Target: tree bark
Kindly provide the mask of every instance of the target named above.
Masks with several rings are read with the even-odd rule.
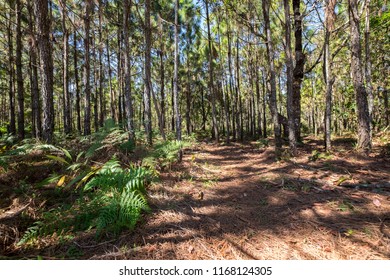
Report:
[[[77,41],[77,31],[75,26],[74,31],[73,38],[74,58],[74,73],[76,92],[76,103],[77,125],[77,129],[81,135],[82,130],[81,123],[81,115],[80,96],[79,78],[78,61]]]
[[[325,133],[324,131],[325,141],[325,148],[328,153],[331,149],[331,126],[332,104],[332,88],[335,80],[332,73],[332,61],[330,49],[330,38],[333,27],[334,17],[334,10],[336,2],[333,0],[326,0],[325,3],[326,4],[325,11],[325,31],[324,54],[324,78],[326,83],[325,104],[325,114],[324,125]],[[315,129],[315,135],[316,133],[316,127]]]
[[[349,0],[349,16],[351,39],[351,67],[353,84],[356,98],[357,106],[358,130],[358,138],[357,147],[358,151],[367,154],[371,151],[372,146],[371,139],[370,119],[367,98],[367,92],[363,82],[362,62],[361,53],[360,30],[360,26],[357,0]]]
[[[372,84],[371,77],[372,68],[371,64],[370,43],[370,0],[366,0],[366,4],[365,25],[365,57],[366,61],[365,66],[365,72],[366,88],[368,99],[368,107],[370,123],[370,134],[371,132],[370,138],[372,138],[373,120],[373,113],[374,101]]]
[[[300,12],[300,6],[301,0],[293,0],[294,21],[295,47],[295,66],[293,72],[293,83],[292,87],[293,93],[293,107],[294,121],[295,141],[300,141],[301,137],[301,86],[304,75],[305,54],[303,53],[302,40],[302,16]]]
[[[27,6],[29,18],[29,30],[32,35],[30,39],[29,46],[30,60],[29,58],[30,77],[31,99],[32,121],[32,137],[39,138],[41,137],[41,113],[39,103],[39,93],[38,80],[37,51],[36,40],[35,35],[36,33],[34,25],[33,9],[30,0],[27,2]]]
[[[290,153],[294,156],[296,153],[296,143],[297,145],[296,133],[295,114],[293,88],[293,65],[291,43],[291,32],[290,9],[290,5],[289,0],[283,0],[284,5],[285,19],[285,43],[286,63],[287,85],[287,105],[288,127],[288,134]]]
[[[151,24],[150,20],[151,4],[151,0],[145,0],[145,85],[144,100],[145,118],[144,122],[148,145],[152,145],[152,129],[151,98]]]
[[[48,0],[36,0],[34,3],[34,7],[37,30],[37,38],[40,60],[41,86],[43,110],[42,137],[44,141],[51,143],[53,139],[54,121],[53,85],[53,69],[52,48],[50,40],[50,19],[48,9]]]
[[[7,28],[8,50],[8,70],[9,82],[8,86],[9,94],[9,122],[8,133],[15,135],[16,131],[16,124],[15,107],[14,74],[14,59],[13,42],[13,38],[12,17],[14,13],[14,6],[10,0],[9,5],[10,5],[9,20]]]
[[[18,136],[19,140],[23,140],[25,138],[24,119],[24,87],[22,71],[22,37],[21,24],[22,8],[22,4],[20,0],[16,0],[16,70],[17,86],[18,108]]]
[[[270,78],[270,85],[269,104],[274,128],[275,146],[275,151],[276,157],[280,157],[282,145],[281,136],[281,132],[279,124],[278,115],[277,103],[276,96],[276,83],[275,76],[274,55],[274,51],[272,41],[272,37],[270,25],[269,12],[270,4],[269,0],[262,1],[262,6],[264,17],[264,21],[266,37],[267,43],[266,41],[267,56],[269,68]]]
[[[113,119],[116,123],[118,121],[116,117],[116,105],[115,107],[116,101],[115,94],[113,88],[112,81],[112,77],[111,58],[109,44],[109,42],[107,38],[106,43],[107,60],[108,68],[108,78],[109,82],[110,100],[110,110],[112,121]]]
[[[72,129],[71,124],[70,98],[69,89],[69,71],[68,67],[69,63],[69,47],[68,36],[69,38],[68,30],[66,24],[67,9],[66,5],[66,0],[60,0],[61,11],[62,15],[62,20],[63,42],[63,112],[64,130],[65,134],[70,134]]]
[[[179,6],[179,0],[175,0],[175,13],[174,36],[174,66],[173,89],[173,95],[174,107],[176,123],[176,139],[179,141],[183,140],[182,139],[181,124],[181,116],[179,108],[178,91],[178,79],[179,57],[179,47],[178,43],[179,39],[179,24],[178,20]],[[182,151],[180,151],[179,154],[179,161],[183,160],[182,159]]]
[[[99,84],[99,102],[100,106],[99,125],[101,127],[103,127],[104,123],[104,119],[106,114],[105,99],[105,97],[103,93],[104,80],[103,63],[103,44],[104,46],[102,31],[103,33],[102,27],[103,15],[102,4],[102,0],[99,0],[98,4],[99,28],[98,34],[99,40],[98,52],[99,68],[98,74]]]
[[[213,52],[211,40],[210,22],[209,15],[209,1],[205,0],[206,8],[207,31],[208,35],[209,60],[209,88],[211,96],[212,114],[212,121],[215,140],[218,144],[219,140],[219,135],[217,118],[216,105],[213,76],[214,75],[213,70],[213,60],[212,58]]]
[[[123,26],[124,46],[125,50],[124,55],[124,68],[125,90],[124,94],[125,100],[125,105],[126,119],[127,129],[129,133],[129,139],[134,141],[135,134],[133,122],[133,109],[132,104],[131,81],[131,64],[130,57],[129,32],[129,25],[130,13],[132,2],[131,0],[124,0],[123,7],[124,11],[123,12]]]
[[[84,47],[85,51],[84,60],[84,76],[85,96],[84,119],[84,135],[91,135],[91,101],[90,70],[90,16],[93,4],[92,0],[86,0],[85,3],[84,29],[85,30]]]

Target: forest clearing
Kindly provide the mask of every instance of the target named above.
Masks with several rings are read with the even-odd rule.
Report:
[[[0,0],[0,260],[104,259],[257,260],[390,260],[390,115],[389,102],[390,62],[390,7],[387,0],[86,0]]]

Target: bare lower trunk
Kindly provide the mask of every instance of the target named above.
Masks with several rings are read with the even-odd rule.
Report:
[[[147,0],[145,2],[145,84],[144,101],[145,119],[144,121],[146,134],[147,136],[147,141],[149,145],[152,145],[152,136],[151,103],[151,26],[150,19],[151,1]]]
[[[179,0],[175,0],[175,14],[174,37],[174,42],[175,46],[174,51],[174,66],[173,89],[173,94],[174,108],[176,120],[176,138],[179,142],[180,141],[182,140],[181,129],[181,117],[179,109],[178,98],[178,78],[179,56],[179,44],[178,46],[179,34],[178,18],[179,10]],[[182,152],[180,149],[179,154],[179,161],[183,160],[182,159]]]
[[[267,56],[269,68],[270,78],[270,85],[269,104],[272,117],[272,120],[274,128],[275,146],[275,153],[278,158],[281,152],[282,145],[281,136],[281,132],[279,124],[278,115],[276,95],[276,85],[275,74],[274,57],[274,53],[272,41],[272,36],[270,26],[269,11],[270,5],[269,0],[262,1],[262,5],[264,17],[265,30],[267,42],[266,44],[267,48]]]
[[[131,70],[130,57],[129,34],[129,24],[131,5],[131,1],[127,0],[124,1],[123,26],[124,46],[125,50],[124,55],[124,70],[125,88],[124,92],[125,102],[125,108],[127,123],[127,129],[129,133],[129,139],[134,139],[135,135],[134,133],[133,116],[132,98],[131,87]]]
[[[288,126],[288,131],[289,145],[291,154],[296,155],[296,146],[297,142],[296,135],[295,114],[293,90],[293,65],[291,45],[291,34],[290,11],[290,5],[289,0],[284,0],[285,24],[285,46],[286,58],[287,88],[287,104]]]
[[[92,7],[92,0],[87,0],[85,3],[85,10],[84,27],[85,31],[84,46],[85,50],[84,65],[84,81],[85,91],[84,124],[84,135],[91,135],[91,102],[90,71],[90,15]]]
[[[361,50],[360,35],[360,25],[357,5],[357,0],[349,0],[349,15],[350,21],[351,43],[351,67],[353,84],[356,98],[357,106],[358,128],[358,138],[357,149],[361,152],[368,154],[370,152],[372,147],[371,140],[370,118],[367,97],[367,92],[363,82]]]
[[[371,75],[372,69],[371,64],[370,43],[370,0],[366,0],[366,6],[365,27],[365,60],[366,58],[365,69],[366,88],[368,99],[368,105],[370,124],[371,127],[370,130],[371,135],[370,136],[372,139],[373,120],[373,116],[372,118],[374,102],[372,83],[371,80]]]
[[[9,17],[10,15],[9,23],[7,27],[8,50],[8,70],[9,82],[8,86],[9,94],[9,109],[10,109],[8,133],[13,134],[17,133],[16,132],[16,127],[15,106],[15,102],[14,79],[14,60],[13,41],[12,16],[14,12],[14,7],[10,7]]]
[[[51,143],[53,139],[54,119],[53,87],[53,67],[52,52],[50,38],[50,20],[48,10],[48,0],[35,0],[34,5],[35,15],[37,23],[37,38],[40,60],[41,86],[43,110],[42,137],[44,141]]]
[[[68,68],[69,62],[69,50],[68,35],[68,31],[66,25],[66,19],[67,13],[66,0],[62,0],[60,1],[62,17],[63,41],[63,112],[64,130],[65,134],[69,134],[71,131],[71,121],[70,106],[69,83],[69,72]]]
[[[79,77],[78,64],[78,60],[77,41],[77,31],[75,28],[73,36],[74,58],[74,74],[75,78],[76,96],[76,104],[77,124],[77,129],[80,133],[82,132],[81,121],[81,115],[80,96]]]
[[[16,0],[16,68],[17,86],[18,108],[18,136],[19,140],[23,140],[25,136],[24,123],[24,87],[22,71],[22,37],[21,24],[22,8],[22,4],[20,0]]]
[[[300,141],[301,135],[301,86],[304,74],[305,56],[303,52],[302,41],[302,16],[300,12],[300,6],[301,0],[293,0],[294,21],[295,47],[295,66],[293,72],[293,86],[292,84],[293,98],[294,121],[295,139],[296,141]]]
[[[35,34],[30,40],[29,48],[30,58],[29,62],[30,74],[31,99],[32,119],[32,136],[36,138],[41,138],[41,116],[39,102],[39,96],[38,77],[37,52]],[[33,14],[33,10],[31,5],[31,1],[29,0],[27,6],[29,18],[29,29],[32,35],[36,33],[34,26],[33,19],[34,21]]]
[[[205,0],[206,8],[207,31],[208,35],[209,60],[209,88],[211,96],[212,114],[212,119],[213,129],[215,140],[218,144],[219,140],[219,135],[217,117],[216,106],[216,102],[214,86],[214,79],[212,55],[213,49],[212,50],[211,35],[210,27],[209,10],[209,1]]]

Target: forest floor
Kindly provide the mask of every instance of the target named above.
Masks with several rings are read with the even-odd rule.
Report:
[[[43,245],[33,250],[8,252],[14,258],[30,258],[39,255],[45,258],[114,259],[328,259],[390,259],[390,159],[378,145],[369,157],[358,156],[353,150],[353,142],[345,139],[334,141],[334,153],[327,155],[321,152],[321,142],[307,137],[296,158],[283,157],[279,162],[275,160],[272,146],[262,146],[256,143],[221,145],[203,142],[185,151],[182,163],[174,165],[171,170],[161,173],[160,180],[149,186],[149,202],[153,211],[145,215],[143,220],[134,231],[123,232],[119,237],[98,241],[90,234],[82,234],[56,245]],[[1,201],[0,208],[7,209],[13,208]],[[22,205],[14,201],[15,212]]]

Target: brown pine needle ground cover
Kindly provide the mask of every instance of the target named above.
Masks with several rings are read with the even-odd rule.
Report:
[[[16,248],[6,254],[15,258],[33,258],[39,255],[45,258],[117,259],[331,259],[390,259],[390,158],[377,148],[368,158],[357,156],[353,151],[351,143],[344,141],[334,141],[334,154],[328,155],[318,152],[321,142],[306,138],[304,148],[300,149],[298,157],[290,158],[286,155],[281,161],[275,161],[272,147],[260,147],[256,143],[221,145],[203,143],[185,151],[183,161],[162,174],[160,181],[149,186],[149,201],[153,212],[144,216],[144,221],[132,232],[124,232],[117,238],[108,237],[98,242],[91,234],[80,235],[71,240],[56,244],[40,242],[40,247],[21,252]],[[34,201],[13,201],[14,207],[7,206],[2,197],[1,207],[9,212],[1,211],[0,224],[6,219],[12,219],[10,212],[27,207],[21,211],[33,211]],[[2,243],[9,242],[17,234],[18,227],[7,227],[9,239],[3,238]]]

